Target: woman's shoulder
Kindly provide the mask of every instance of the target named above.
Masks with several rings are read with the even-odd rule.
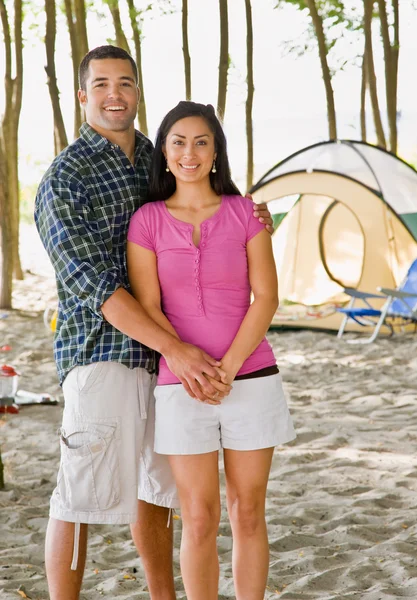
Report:
[[[253,201],[246,197],[239,195],[226,195],[222,197],[226,202],[226,204],[231,211],[236,213],[243,214],[253,214],[253,205],[254,205]]]
[[[132,218],[138,219],[145,218],[154,218],[161,214],[161,209],[164,202],[162,201],[154,201],[150,202],[147,202],[138,208],[134,213]]]
[[[159,200],[161,201],[156,201],[146,202],[140,206],[136,212],[156,212],[160,210],[162,205],[164,204],[164,200]]]

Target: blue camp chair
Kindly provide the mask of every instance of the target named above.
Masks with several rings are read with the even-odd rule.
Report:
[[[410,267],[401,285],[396,290],[382,287],[377,288],[381,294],[376,294],[361,292],[352,288],[345,288],[344,292],[352,297],[347,308],[339,308],[338,311],[345,315],[336,337],[341,338],[344,332],[347,322],[351,319],[362,326],[373,326],[374,330],[369,338],[361,339],[347,340],[351,343],[370,343],[375,340],[382,326],[388,327],[393,334],[393,321],[398,322],[402,325],[410,323],[417,323],[417,258]],[[386,301],[380,310],[373,308],[368,300],[373,298],[386,299]],[[353,307],[356,300],[362,301],[365,306]]]

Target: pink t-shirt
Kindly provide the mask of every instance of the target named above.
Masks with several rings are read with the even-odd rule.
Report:
[[[194,344],[216,359],[221,359],[229,348],[250,306],[250,288],[246,248],[247,242],[265,227],[253,215],[253,204],[249,199],[238,196],[224,196],[217,212],[201,224],[201,240],[197,248],[192,241],[193,225],[179,220],[170,214],[164,201],[147,203],[134,213],[129,226],[128,240],[154,252],[157,258],[158,275],[160,284],[162,309],[182,341]],[[253,372],[276,364],[272,349],[265,338],[240,368],[239,375]],[[161,357],[159,371],[158,386],[180,382],[168,369],[165,359]]]

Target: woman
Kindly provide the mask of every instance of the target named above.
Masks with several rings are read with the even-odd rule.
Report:
[[[265,495],[274,446],[292,440],[295,436],[272,349],[264,337],[278,304],[276,271],[270,235],[253,215],[252,201],[242,197],[231,179],[224,134],[212,106],[181,101],[163,120],[157,135],[149,188],[149,201],[133,215],[128,235],[128,272],[133,293],[154,320],[180,339],[198,346],[220,361],[222,380],[232,386],[230,394],[221,400],[215,397],[203,403],[191,398],[161,358],[156,391],[155,452],[168,455],[179,492],[183,525],[181,548],[181,569],[188,600],[214,600],[218,598],[219,569],[216,542],[220,513],[218,450],[223,447],[228,509],[233,535],[233,569],[236,598],[248,600],[263,600],[269,563],[265,510]],[[251,289],[255,300],[250,304]]]

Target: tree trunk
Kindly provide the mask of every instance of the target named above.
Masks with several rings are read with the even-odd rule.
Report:
[[[395,134],[391,141],[391,151],[397,153],[398,136],[397,123],[397,116],[398,100],[397,96],[398,90],[398,67],[400,47],[399,28],[399,0],[392,0],[393,4],[394,20],[394,42],[391,48],[392,61],[391,65],[392,69],[392,76],[393,84],[392,88],[393,104],[393,116],[395,113]]]
[[[85,4],[84,0],[74,0],[74,8],[76,27],[76,33],[78,46],[78,50],[80,61],[88,52],[88,40],[86,22],[86,13]]]
[[[11,229],[4,234],[9,241],[13,272],[16,279],[23,279],[23,274],[20,262],[19,251],[19,187],[18,164],[18,133],[22,99],[23,70],[22,9],[22,0],[14,0],[14,27],[13,46],[10,31],[10,26],[7,11],[4,0],[0,0],[0,9],[5,49],[5,110],[1,126],[1,136],[6,174],[7,188],[6,198],[7,202],[4,214],[8,216],[2,226],[6,231],[8,227],[7,220]],[[15,78],[12,77],[12,50],[14,44],[14,50]]]
[[[317,39],[323,80],[325,86],[327,107],[329,138],[331,140],[337,139],[337,133],[336,116],[334,100],[334,94],[332,86],[330,70],[327,62],[328,51],[326,43],[322,19],[317,10],[315,0],[306,0],[307,4],[313,24]]]
[[[377,142],[379,146],[386,148],[385,136],[382,123],[379,105],[377,89],[377,83],[374,65],[372,39],[372,16],[374,0],[364,0],[364,28],[367,64],[367,72],[369,89],[376,133],[377,137]]]
[[[247,85],[246,114],[246,126],[247,148],[247,165],[246,188],[248,190],[252,187],[253,181],[254,162],[253,147],[253,129],[252,112],[254,91],[253,70],[253,36],[252,13],[251,4],[250,0],[245,0],[246,19],[247,27]]]
[[[366,102],[367,80],[367,65],[366,48],[364,47],[361,72],[362,76],[361,81],[361,93],[360,116],[361,136],[361,140],[365,142],[367,141],[366,115]]]
[[[0,449],[0,490],[4,489],[5,485],[4,484],[4,468],[1,456],[1,447]]]
[[[12,306],[12,289],[13,267],[13,259],[11,250],[12,246],[11,239],[11,217],[9,207],[9,195],[7,181],[7,166],[5,156],[4,140],[0,139],[0,221],[1,225],[0,236],[0,308],[9,310]]]
[[[185,80],[185,84],[186,100],[191,100],[191,63],[189,51],[188,36],[188,0],[182,0],[182,34],[184,65]]]
[[[387,115],[389,127],[390,149],[393,153],[397,154],[397,91],[399,44],[399,19],[398,0],[393,0],[394,12],[394,42],[391,44],[386,4],[385,0],[378,0],[379,13],[381,28],[381,36],[383,44],[384,54],[385,78],[386,101],[387,107]]]
[[[113,21],[116,39],[116,45],[122,48],[130,54],[130,50],[128,42],[123,30],[121,20],[120,13],[118,5],[118,0],[105,0],[105,1],[109,8]]]
[[[46,24],[45,44],[46,48],[47,64],[45,68],[53,112],[54,122],[54,136],[55,154],[61,152],[68,144],[67,137],[59,100],[59,91],[56,78],[55,57],[56,21],[55,0],[45,0]]]
[[[0,308],[11,308],[12,302],[13,253],[12,248],[12,215],[9,179],[9,164],[8,155],[9,131],[12,122],[13,102],[12,57],[12,45],[8,15],[4,0],[0,0],[0,14],[3,32],[5,61],[4,95],[5,99],[5,106],[0,133],[0,202],[1,254]]]
[[[219,0],[220,16],[220,49],[219,68],[218,89],[217,112],[219,118],[223,121],[224,117],[226,104],[227,84],[229,63],[229,57],[228,22],[228,9],[227,0]]]
[[[78,43],[77,34],[73,13],[71,0],[64,0],[65,12],[70,40],[72,64],[73,84],[74,116],[73,140],[79,136],[79,130],[83,121],[82,117],[82,113],[78,98],[78,91],[79,87],[78,76],[78,69],[80,61],[80,55]]]
[[[148,133],[147,116],[146,108],[144,87],[142,67],[141,31],[138,22],[140,15],[137,11],[134,5],[134,0],[127,0],[131,25],[133,33],[133,39],[135,47],[135,56],[138,72],[138,86],[140,90],[140,96],[138,106],[138,114],[139,128],[147,137]]]

